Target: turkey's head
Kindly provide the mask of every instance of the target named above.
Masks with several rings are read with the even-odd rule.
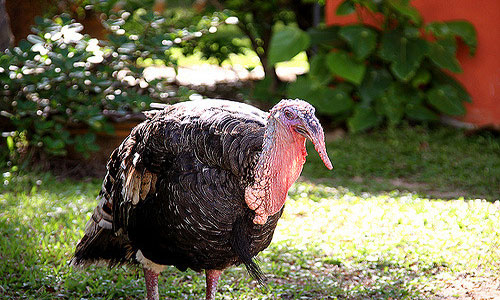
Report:
[[[314,145],[315,149],[327,168],[331,170],[333,167],[331,162],[327,154],[324,138],[324,134],[323,129],[319,121],[315,115],[315,108],[307,102],[297,99],[293,100],[285,99],[287,100],[282,100],[270,110],[270,117],[275,119],[292,133],[298,134],[305,138],[310,140]]]
[[[306,159],[307,154],[305,146],[306,139],[311,140],[328,170],[333,168],[326,151],[323,129],[314,114],[315,110],[311,105],[304,101],[298,100],[283,100],[271,109],[264,137],[262,151],[256,168],[254,184],[245,189],[245,200],[250,209],[255,210],[254,224],[264,224],[269,216],[275,214],[280,211],[286,200],[288,190],[295,181],[299,177]]]

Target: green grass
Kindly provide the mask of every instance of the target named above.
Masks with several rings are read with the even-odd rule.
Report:
[[[327,149],[335,169],[333,173],[324,168],[313,148],[309,148],[309,156],[302,175],[307,178],[330,185],[347,187],[355,192],[365,192],[390,191],[395,189],[417,192],[424,196],[447,199],[462,197],[486,199],[492,201],[500,199],[500,138],[489,131],[472,134],[452,128],[441,127],[437,129],[404,126],[396,130],[379,130],[371,133],[348,135],[328,143]]]
[[[439,298],[441,288],[460,274],[472,274],[485,278],[500,277],[500,201],[466,200],[483,194],[487,200],[493,200],[498,189],[498,140],[490,135],[465,136],[462,132],[445,129],[435,131],[406,129],[399,132],[351,135],[329,143],[328,148],[336,168],[332,178],[320,165],[317,156],[310,152],[304,173],[311,180],[303,179],[291,188],[285,211],[270,247],[259,255],[260,263],[268,278],[268,289],[262,289],[250,280],[242,267],[233,267],[223,273],[217,299],[424,299]],[[85,270],[72,270],[67,263],[96,203],[95,198],[100,187],[100,180],[58,181],[52,175],[31,173],[23,176],[5,176],[7,182],[0,196],[0,299],[142,299],[146,293],[141,270],[134,267],[122,267],[111,270],[95,266]],[[182,273],[170,267],[160,278],[160,295],[172,299],[201,299],[204,292],[204,276],[191,271]],[[401,178],[421,190],[416,192],[396,191],[391,183],[393,178]],[[439,197],[429,198],[426,194],[443,193],[449,190],[462,196],[443,200]],[[428,142],[428,147],[421,147],[421,142]]]

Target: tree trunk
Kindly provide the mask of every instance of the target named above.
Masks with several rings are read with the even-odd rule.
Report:
[[[11,30],[10,24],[9,17],[6,10],[5,4],[5,0],[0,0],[0,51],[3,51],[8,48],[12,46],[13,40],[13,36]]]

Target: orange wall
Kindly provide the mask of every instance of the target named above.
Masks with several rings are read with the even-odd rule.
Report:
[[[470,57],[465,46],[460,47],[457,55],[464,72],[455,76],[466,88],[473,98],[473,103],[466,103],[467,113],[461,120],[481,126],[488,125],[500,126],[500,0],[414,0],[410,2],[421,12],[425,22],[464,19],[472,23],[477,30],[478,44],[477,51],[474,57]],[[327,0],[326,7],[326,23],[330,25],[357,22],[355,15],[340,17],[335,15],[335,10],[342,0]]]

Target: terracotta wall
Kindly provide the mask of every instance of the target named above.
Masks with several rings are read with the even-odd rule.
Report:
[[[475,56],[470,58],[466,47],[462,45],[458,51],[458,58],[462,65],[464,72],[455,76],[466,88],[473,98],[473,103],[466,103],[467,113],[461,120],[481,126],[492,125],[500,129],[500,0],[414,0],[410,2],[421,12],[425,22],[464,19],[472,23],[476,27],[478,38],[478,48]],[[326,24],[343,24],[356,22],[356,16],[339,17],[335,15],[335,10],[342,0],[327,0],[326,7]]]

